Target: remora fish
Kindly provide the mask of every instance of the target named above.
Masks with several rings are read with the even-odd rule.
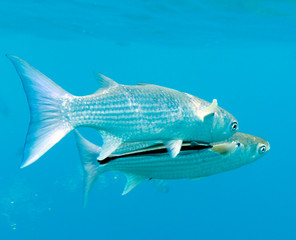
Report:
[[[97,178],[104,173],[110,171],[119,171],[125,174],[127,182],[123,192],[123,196],[144,180],[157,179],[185,179],[183,178],[194,179],[204,177],[220,173],[234,169],[250,163],[263,156],[270,148],[269,142],[261,138],[247,134],[241,133],[237,133],[227,140],[223,142],[203,146],[192,144],[183,144],[180,153],[176,158],[172,159],[166,151],[162,148],[156,148],[152,146],[150,150],[146,148],[146,152],[127,152],[122,155],[111,155],[103,161],[98,162],[96,157],[102,148],[91,143],[76,132],[76,138],[80,156],[84,171],[85,187],[85,202],[91,187]]]
[[[231,136],[238,128],[237,120],[228,112],[217,106],[217,100],[210,103],[194,96],[171,89],[150,84],[130,86],[121,85],[102,75],[98,75],[98,80],[100,84],[100,89],[92,95],[84,96],[74,96],[64,90],[40,72],[18,57],[6,56],[11,60],[21,78],[31,112],[31,119],[25,145],[22,167],[29,165],[37,160],[68,133],[75,128],[84,126],[94,128],[102,135],[103,143],[98,159],[102,160],[107,157],[123,143],[128,142],[137,142],[153,140],[162,140],[173,157],[178,154],[183,140],[194,140],[207,143],[221,141]]]

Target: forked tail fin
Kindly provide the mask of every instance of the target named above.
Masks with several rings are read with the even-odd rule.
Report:
[[[28,166],[37,160],[68,133],[72,130],[72,127],[63,121],[63,117],[61,114],[61,99],[73,96],[60,87],[40,72],[31,66],[26,62],[15,56],[6,55],[14,65],[21,79],[27,98],[31,115],[30,123],[26,139],[23,156],[23,161],[21,165],[21,168]]]
[[[100,152],[101,148],[98,146],[90,142],[81,136],[79,132],[75,130],[76,141],[80,157],[80,158],[84,173],[84,208],[86,205],[89,193],[94,183],[97,179],[103,172],[103,168],[97,161],[97,157]]]
[[[100,164],[97,160],[97,156],[101,151],[101,147],[98,146],[90,142],[81,136],[79,132],[75,130],[76,141],[80,157],[80,158],[84,173],[84,207],[86,206],[87,200],[91,189],[94,183],[104,172],[108,171],[112,171],[112,166],[107,167],[109,163]],[[127,180],[122,196],[128,193],[147,178],[147,176],[142,176],[140,175],[123,172],[125,175]],[[168,191],[168,185],[164,180],[148,178],[150,180],[157,190],[167,193]]]

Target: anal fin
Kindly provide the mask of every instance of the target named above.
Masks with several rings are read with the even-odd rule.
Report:
[[[129,192],[139,184],[144,181],[147,177],[145,177],[133,174],[126,173],[125,175],[126,175],[127,180],[124,190],[122,194],[123,195],[127,194]]]
[[[166,147],[171,157],[174,158],[178,155],[181,149],[182,145],[182,140],[172,140],[164,142],[164,144]]]
[[[161,192],[166,193],[168,193],[169,189],[169,187],[166,181],[165,180],[157,179],[151,179],[150,181],[155,188],[156,189]]]
[[[100,160],[104,160],[106,158],[112,153],[120,146],[122,142],[121,138],[119,138],[110,134],[105,132],[101,132],[101,133],[103,140],[103,144],[101,148],[101,151],[97,159],[100,161]]]

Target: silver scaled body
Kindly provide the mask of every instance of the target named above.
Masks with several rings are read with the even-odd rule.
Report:
[[[145,154],[128,157],[128,156],[119,157],[107,163],[100,166],[103,171],[119,171],[125,173],[143,176],[143,177],[155,179],[170,179],[197,178],[204,177],[231,170],[248,164],[256,160],[261,157],[260,148],[264,144],[269,151],[269,144],[265,139],[242,133],[236,133],[229,139],[221,143],[213,144],[213,148],[209,148],[201,150],[193,150],[181,151],[177,157],[173,159],[170,157],[168,153],[156,154]],[[223,154],[216,152],[214,147],[220,144],[233,144],[237,146],[228,153]]]

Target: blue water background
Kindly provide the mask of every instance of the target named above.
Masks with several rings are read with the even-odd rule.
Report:
[[[296,239],[295,137],[296,23],[296,3],[292,1],[221,1],[217,0],[205,1],[97,1],[93,0],[33,1],[16,1],[0,0],[0,129],[1,133],[0,144],[1,159],[0,178],[0,239],[7,239],[219,239],[235,240],[240,239]],[[263,158],[252,164],[229,172],[194,181],[190,180],[169,181],[169,194],[160,193],[147,181],[125,196],[121,196],[126,177],[109,174],[95,184],[86,208],[82,208],[82,172],[73,134],[68,135],[37,162],[24,169],[19,169],[29,118],[29,110],[20,80],[10,62],[4,57],[6,53],[16,55],[26,60],[69,92],[76,95],[92,94],[98,87],[92,71],[99,71],[122,84],[152,83],[184,91],[210,101],[217,97],[219,105],[229,111],[239,120],[240,131],[266,138],[271,143],[271,151]],[[97,143],[101,140],[94,131],[84,130],[84,134]]]

